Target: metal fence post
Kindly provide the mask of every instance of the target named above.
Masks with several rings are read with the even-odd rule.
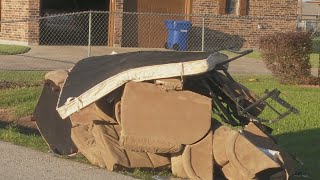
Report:
[[[205,51],[205,17],[202,17],[202,49],[201,47],[202,51]]]
[[[88,57],[92,56],[91,55],[91,39],[92,25],[92,11],[90,11],[89,14],[89,22],[88,27],[89,25],[88,36]]]

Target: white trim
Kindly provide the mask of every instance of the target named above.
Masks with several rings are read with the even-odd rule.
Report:
[[[87,91],[82,94],[78,97],[70,97],[66,103],[59,108],[57,105],[57,110],[60,116],[64,119],[69,116],[103,97],[114,90],[126,83],[130,81],[140,82],[143,81],[156,79],[160,79],[172,77],[180,77],[182,71],[186,75],[192,75],[204,73],[211,70],[215,68],[215,65],[228,59],[228,56],[218,53],[211,56],[207,59],[197,60],[189,62],[158,65],[142,67],[128,70],[120,73],[103,81]],[[60,105],[60,97],[58,103]],[[63,88],[61,92],[63,92]]]
[[[27,46],[30,44],[27,42],[19,41],[5,40],[1,40],[0,38],[0,44],[11,45],[18,45]]]

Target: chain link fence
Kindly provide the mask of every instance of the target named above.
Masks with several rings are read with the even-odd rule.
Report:
[[[242,16],[194,15],[166,14],[144,13],[131,13],[127,12],[119,13],[114,13],[95,11],[63,14],[56,14],[52,12],[43,17],[31,19],[24,19],[5,21],[1,22],[0,44],[6,44],[10,43],[28,45],[28,48],[16,46],[10,47],[6,45],[7,49],[0,56],[0,70],[40,70],[47,71],[55,69],[69,69],[78,61],[87,57],[94,56],[107,55],[113,52],[121,53],[134,51],[149,50],[167,50],[200,51],[213,51],[225,49],[234,49],[257,48],[259,44],[260,37],[270,34],[278,32],[301,30],[312,32],[315,40],[315,45],[320,43],[319,38],[319,18],[299,20],[297,17],[262,17]],[[169,24],[173,21],[183,21],[179,24]]]

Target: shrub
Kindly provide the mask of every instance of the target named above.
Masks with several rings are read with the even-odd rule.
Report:
[[[315,84],[315,78],[311,74],[310,55],[312,52],[312,41],[309,33],[301,32],[286,32],[284,33],[277,33],[270,35],[264,37],[260,39],[260,49],[262,53],[263,60],[267,67],[273,74],[273,75],[279,79],[281,83],[288,84]]]

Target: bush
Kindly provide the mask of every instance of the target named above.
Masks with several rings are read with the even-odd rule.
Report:
[[[312,77],[311,73],[310,56],[312,52],[312,41],[309,33],[301,32],[287,32],[285,33],[278,33],[266,36],[260,39],[260,48],[262,55],[264,61],[268,69],[272,72],[275,77],[279,79],[281,83],[288,84],[315,84],[316,82],[315,77]]]

